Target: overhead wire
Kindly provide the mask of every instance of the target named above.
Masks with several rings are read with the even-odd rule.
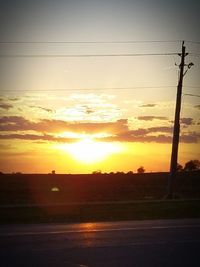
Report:
[[[184,93],[185,96],[198,97],[200,97],[200,95],[192,94],[188,93]]]
[[[160,89],[171,88],[175,88],[178,86],[176,85],[164,85],[159,86],[139,86],[121,87],[110,87],[102,88],[104,87],[94,88],[61,88],[43,89],[29,89],[31,90],[23,89],[18,90],[16,89],[4,89],[0,90],[2,92],[49,92],[68,91],[96,91],[115,90],[133,90],[156,89]],[[200,87],[194,86],[184,86],[184,88],[189,88],[200,89]],[[193,95],[189,94],[192,96],[195,96]],[[188,93],[187,95],[189,95]]]
[[[128,41],[0,41],[0,44],[129,44],[146,43],[178,43],[182,41],[183,40],[142,40],[144,41],[136,40],[135,41],[130,40]]]
[[[14,89],[4,89],[0,91],[5,92],[13,92],[11,91],[18,92],[46,92],[68,91],[95,91],[112,90],[130,90],[147,89],[159,89],[170,88],[174,88],[177,86],[168,85],[170,86],[141,86],[123,87],[113,87],[101,88],[103,87],[97,88],[65,88],[59,89],[61,88],[53,89],[38,89],[32,90],[34,89],[28,90],[22,89],[18,90]]]
[[[200,53],[189,53],[190,56],[200,56]]]
[[[185,85],[183,87],[191,88],[196,89],[200,89],[200,87],[199,86],[195,86]]]
[[[57,57],[61,58],[66,57],[79,57],[83,58],[90,57],[133,57],[156,56],[174,56],[180,54],[176,52],[171,53],[141,53],[111,54],[0,54],[1,59],[2,58],[37,58],[48,57],[50,58]],[[104,44],[102,43],[109,44],[120,44],[143,43],[177,43],[183,40],[153,40],[147,41],[149,40],[143,41],[0,41],[0,44],[77,44]],[[60,89],[36,90],[27,90],[30,91],[57,91],[86,90],[122,90],[141,89],[145,89],[149,88],[151,89],[173,87],[177,86],[153,86],[151,87],[123,87],[119,88],[115,87],[111,88],[76,88],[72,89],[68,88]],[[190,55],[199,56],[200,54],[196,53],[190,53]],[[192,43],[200,43],[200,42],[190,41],[185,41]],[[7,90],[1,90],[4,91],[17,91],[15,90],[9,89]],[[28,91],[26,90],[16,90],[19,91]],[[195,87],[189,86],[191,88],[199,88]]]
[[[189,43],[196,44],[200,44],[200,41],[193,41],[187,40],[184,42]]]
[[[181,40],[129,40],[125,41],[0,41],[0,44],[138,44],[142,43],[146,44],[151,43],[179,43],[183,41]],[[8,55],[1,54],[0,56],[1,58],[6,57],[59,57],[113,57],[144,56],[167,56],[180,54],[177,52],[173,52],[175,53],[138,53],[132,54],[134,53],[124,54],[73,54],[65,54],[33,54],[6,54]],[[186,40],[185,42],[191,43],[200,44],[200,42],[196,41],[194,41]],[[199,56],[200,54],[192,53],[189,55],[197,56],[195,55]]]
[[[23,54],[25,55],[19,54],[4,54],[6,55],[0,54],[1,59],[2,58],[12,58],[10,57],[19,58],[23,58],[28,57],[26,58],[33,57],[31,58],[49,57],[128,57],[153,56],[166,56],[177,55],[179,54],[175,52],[173,53],[146,53],[122,54],[70,54],[72,55],[68,54]]]

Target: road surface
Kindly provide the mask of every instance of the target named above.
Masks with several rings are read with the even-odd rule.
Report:
[[[82,267],[139,267],[148,266],[158,267],[187,266],[191,267],[200,266],[200,219],[187,219],[183,220],[162,220],[96,223],[68,224],[7,225],[0,226],[0,267],[17,266],[38,266],[49,267],[53,266]]]

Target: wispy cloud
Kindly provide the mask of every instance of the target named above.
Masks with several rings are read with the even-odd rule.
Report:
[[[172,136],[160,135],[156,136],[140,135],[135,135],[131,132],[125,132],[127,133],[120,134],[116,136],[108,137],[101,139],[102,140],[112,142],[116,141],[125,142],[134,142],[147,143],[151,142],[160,143],[171,143],[172,138],[170,137]]]
[[[140,128],[140,132],[141,134],[139,134],[139,131],[129,131],[113,136],[103,138],[99,139],[102,141],[115,142],[113,141],[128,142],[133,142],[148,143],[152,142],[157,143],[170,144],[172,141],[172,137],[173,136],[164,134],[154,135],[148,135],[148,129],[145,134],[145,129],[143,132],[144,134],[142,134],[142,131]],[[200,138],[200,136],[199,134],[194,132],[195,133],[182,134],[180,137],[180,142],[185,143],[198,143]]]
[[[149,133],[154,132],[170,133],[172,133],[173,128],[171,127],[167,127],[164,126],[160,127],[152,127],[148,128]]]
[[[52,109],[46,108],[39,106],[29,106],[30,108],[39,109],[47,112],[50,113],[54,112]]]
[[[7,103],[6,99],[2,98],[0,98],[0,109],[8,110],[14,107],[12,106],[14,105],[12,105],[9,103]]]
[[[193,107],[196,107],[194,108],[200,109],[200,105],[197,105]]]
[[[198,143],[200,138],[200,134],[195,132],[191,132],[193,133],[182,134],[180,137],[180,142],[185,143]]]
[[[67,117],[69,121],[96,121],[100,122],[105,121],[114,121],[120,118],[121,116],[121,111],[119,107],[115,105],[110,103],[106,103],[102,102],[103,103],[81,103],[77,104],[67,107],[63,107],[57,110],[55,116],[53,116],[57,119],[61,119],[61,120]]]
[[[19,101],[21,99],[19,98],[15,98],[17,97],[13,98],[9,98],[10,101]]]
[[[130,130],[125,133],[127,134],[135,137],[142,136],[143,136],[154,133],[167,133],[171,134],[172,132],[172,127],[152,127],[148,128],[141,128],[134,130]]]
[[[168,120],[168,118],[163,116],[140,116],[136,118],[139,120],[149,121],[158,120]]]
[[[151,108],[156,106],[156,104],[155,104],[143,104],[138,107]]]
[[[9,110],[9,109],[13,108],[13,106],[9,104],[4,103],[0,103],[0,108],[5,110]]]
[[[180,123],[185,125],[188,126],[192,125],[193,123],[193,118],[181,118],[180,121]]]
[[[0,139],[5,140],[9,139],[14,140],[12,139],[28,140],[35,141],[40,140],[54,142],[67,143],[71,143],[80,140],[77,138],[72,138],[58,137],[51,135],[43,134],[45,135],[29,134],[3,134],[5,135],[0,135]]]

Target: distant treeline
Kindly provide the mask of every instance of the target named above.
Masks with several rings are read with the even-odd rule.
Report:
[[[99,201],[121,201],[138,200],[161,199],[165,196],[167,183],[168,173],[163,173],[123,174],[119,173],[113,174],[103,174],[98,173],[94,174],[79,174],[75,175],[65,174],[5,174],[0,176],[0,204],[36,204],[61,203],[76,202]],[[200,171],[193,172],[179,172],[174,182],[174,187],[175,197],[180,198],[200,198]]]

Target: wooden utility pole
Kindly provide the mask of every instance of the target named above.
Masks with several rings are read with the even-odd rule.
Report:
[[[175,115],[174,124],[173,135],[172,150],[171,154],[170,173],[168,179],[167,194],[167,198],[173,198],[173,183],[177,170],[178,147],[179,143],[180,123],[181,100],[182,94],[182,89],[184,73],[185,59],[187,55],[185,51],[184,41],[183,40],[182,47],[182,53],[180,54],[181,58],[181,62],[179,66],[180,70],[179,83],[178,81],[177,91],[176,104]]]

